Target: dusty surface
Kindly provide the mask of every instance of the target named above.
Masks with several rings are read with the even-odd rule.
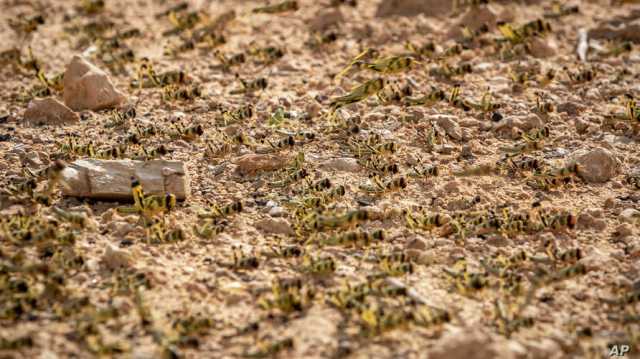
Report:
[[[0,98],[0,168],[3,190],[0,236],[0,357],[91,357],[99,355],[145,358],[176,355],[193,358],[267,356],[269,345],[292,338],[291,348],[282,348],[281,357],[418,357],[451,358],[602,357],[614,343],[631,345],[631,355],[638,355],[638,282],[640,246],[638,214],[640,162],[638,122],[624,120],[626,93],[640,97],[640,53],[636,42],[628,52],[605,55],[625,40],[638,41],[639,5],[610,5],[608,0],[578,2],[580,13],[549,20],[553,32],[527,39],[513,58],[501,57],[492,40],[502,38],[494,21],[511,21],[515,27],[543,16],[551,1],[496,2],[471,14],[377,18],[379,1],[358,0],[358,5],[329,9],[328,1],[299,0],[299,10],[273,14],[250,13],[261,1],[189,1],[189,11],[202,10],[212,20],[233,8],[237,16],[215,28],[227,41],[216,48],[179,49],[177,56],[165,55],[163,50],[181,45],[180,37],[161,35],[172,28],[168,16],[153,16],[176,4],[154,0],[128,1],[106,0],[106,10],[84,15],[73,1],[6,1],[0,3],[0,44],[21,48],[23,63],[28,61],[28,43],[49,80],[63,71],[78,53],[109,74],[115,87],[128,98],[121,110],[81,111],[79,124],[33,126],[22,118],[34,87],[42,86],[29,65],[2,61]],[[88,202],[63,197],[56,186],[49,206],[7,186],[61,158],[69,162],[87,154],[69,150],[69,137],[80,147],[92,140],[97,152],[123,143],[129,134],[153,125],[157,131],[140,136],[140,144],[130,143],[123,156],[136,159],[162,144],[169,150],[162,158],[185,162],[192,194],[167,214],[152,214],[163,221],[152,228],[183,235],[159,237],[137,215],[118,211],[126,203]],[[333,78],[364,48],[376,48],[382,57],[407,53],[406,40],[419,46],[433,40],[438,54],[453,45],[461,21],[476,29],[486,20],[491,31],[446,60],[454,68],[460,62],[470,63],[472,72],[447,79],[437,75],[438,60],[424,56],[411,70],[390,74],[351,70],[338,80]],[[398,88],[410,88],[414,99],[439,88],[448,96],[458,82],[463,100],[479,102],[488,87],[502,117],[480,109],[464,110],[444,100],[420,106],[404,106],[402,100],[384,102],[374,96],[331,113],[331,100],[380,75]],[[323,216],[336,216],[363,207],[370,218],[355,223],[368,232],[384,229],[384,239],[355,245],[330,244],[328,238],[352,229],[312,229],[313,210],[301,204],[311,196],[325,197]],[[390,268],[376,261],[391,251],[403,251],[414,271],[395,276],[413,295],[382,293],[377,289],[342,306],[334,293],[362,283],[387,283],[366,277]],[[202,94],[194,100],[170,100],[146,77],[143,88],[131,85],[145,56],[157,74],[181,69]],[[372,195],[365,190],[372,185],[364,156],[380,143],[395,142],[395,152],[381,156],[383,164],[398,164],[399,174],[380,174],[381,183],[404,176],[407,187]],[[525,143],[521,133],[546,127],[551,131],[527,156],[539,160],[539,172],[509,169],[504,150]],[[303,289],[287,292],[302,304],[267,309],[259,304],[273,299],[272,282],[278,278],[302,278]],[[222,207],[241,200],[243,211],[214,219],[222,233],[201,234],[206,221],[197,214],[212,203]],[[137,60],[114,62],[112,55],[126,50],[99,50],[106,38],[135,27],[142,34],[120,41],[133,51]],[[43,14],[46,21],[28,36],[17,35],[7,24],[22,14]],[[579,63],[575,50],[581,27],[600,39],[588,52],[588,64]],[[333,258],[335,271],[321,276],[308,272],[304,256]],[[95,41],[83,31],[64,31],[102,18],[115,23]],[[407,217],[423,213],[449,219],[449,223],[431,229],[408,225]],[[555,168],[570,168],[575,158],[580,166],[547,189],[535,185]],[[249,82],[264,76],[268,87],[249,95],[231,93],[242,87],[236,76]],[[308,180],[288,181],[292,160],[302,152]],[[285,55],[267,63],[249,49],[279,47]],[[225,70],[214,50],[228,57],[245,52],[246,62]],[[67,222],[53,207],[85,214],[84,228]],[[334,42],[317,45],[309,27],[338,35]],[[253,116],[235,121],[222,114],[252,104]],[[234,248],[257,259],[257,269],[248,259],[244,268],[234,267]],[[270,146],[302,130],[316,137],[294,136],[295,145],[275,150]],[[185,128],[201,124],[203,135],[177,134],[174,122]],[[536,93],[556,111],[535,114]],[[327,177],[332,188],[313,192],[308,184]],[[439,176],[414,176],[415,169],[435,165]],[[596,76],[582,80],[567,75],[592,69]],[[283,257],[289,245],[304,251],[302,256]],[[549,223],[552,218],[576,220],[576,226]],[[51,84],[51,95],[62,102],[62,89]],[[228,150],[206,156],[207,144]],[[342,184],[346,195],[326,198]],[[542,75],[554,68],[556,76],[548,83]],[[249,144],[231,143],[241,133]],[[37,193],[45,193],[45,181],[40,181]],[[528,81],[513,81],[528,71]],[[530,213],[517,223],[515,213]],[[458,271],[458,279],[443,270]],[[135,106],[135,116],[124,115]],[[568,255],[578,247],[580,256]]]

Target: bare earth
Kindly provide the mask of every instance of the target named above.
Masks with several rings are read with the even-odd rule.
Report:
[[[449,1],[390,1],[391,7],[374,0],[331,6],[331,0],[298,0],[297,8],[274,13],[253,13],[264,1],[188,1],[188,9],[169,16],[159,14],[179,3],[161,0],[106,0],[106,7],[88,15],[77,0],[3,0],[0,4],[0,51],[20,48],[22,64],[1,58],[0,226],[0,358],[132,357],[137,358],[186,357],[523,358],[608,357],[611,349],[629,348],[628,357],[640,354],[640,260],[640,106],[631,99],[640,96],[640,4],[575,0],[580,12],[551,18],[552,1],[497,1],[451,13]],[[124,143],[135,132],[140,143],[130,143],[120,158],[150,158],[141,151],[164,145],[169,152],[157,157],[184,162],[191,192],[168,213],[121,213],[131,203],[101,202],[63,196],[57,185],[47,205],[14,187],[59,158],[69,163],[88,156],[77,148],[92,141],[96,152]],[[74,55],[81,55],[106,73],[127,98],[117,109],[83,110],[78,123],[37,125],[23,118],[35,87],[43,87],[29,63],[28,45],[49,80],[64,71]],[[164,37],[189,12],[198,11],[197,30],[232,10],[236,13],[214,30],[226,40],[221,44],[197,40],[194,47],[168,53],[198,32],[190,29]],[[180,70],[187,75],[182,89],[201,91],[194,99],[164,98],[172,87],[154,83],[151,71],[139,70],[144,62],[157,74]],[[384,78],[384,90],[357,97],[353,104],[334,101],[365,82]],[[45,21],[29,34],[16,30],[15,20],[42,13]],[[576,55],[580,28],[586,30],[591,40],[586,63]],[[105,49],[107,39],[134,27],[141,33],[118,41],[121,48]],[[394,55],[410,59],[410,66],[387,68],[381,60]],[[216,51],[227,58],[243,52],[246,62],[224,67]],[[103,32],[89,32],[81,26],[103,20],[114,22]],[[241,94],[243,83],[265,78],[267,87]],[[338,76],[343,69],[368,48],[378,50]],[[72,224],[58,209],[84,217],[84,226]],[[390,7],[400,12],[412,2],[416,7],[404,16],[384,16]],[[433,41],[435,51],[418,54],[406,42],[419,47]],[[513,38],[495,26],[500,20],[512,24]],[[234,201],[242,203],[241,213],[223,213]],[[475,38],[464,41],[460,24],[468,25]],[[51,96],[63,102],[63,90],[50,84]],[[131,48],[136,59],[110,60]],[[182,129],[201,124],[204,133],[186,134]],[[232,113],[251,104],[250,117]],[[312,188],[321,179],[329,179],[330,188]],[[44,193],[47,179],[38,179],[37,193]],[[522,24],[538,19],[545,21],[520,31]],[[131,85],[140,73],[147,88]],[[463,63],[471,65],[471,73],[456,73]],[[222,233],[201,233],[206,224]],[[132,107],[136,116],[117,120]],[[434,165],[439,173],[417,173]],[[155,125],[155,134],[138,132]],[[438,14],[417,14],[419,8]],[[461,94],[451,98],[457,84]]]

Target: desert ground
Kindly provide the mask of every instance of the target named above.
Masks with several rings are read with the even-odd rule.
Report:
[[[296,1],[4,0],[0,3],[0,174],[0,358],[84,358],[95,357],[154,358],[601,358],[614,354],[639,358],[640,348],[640,104],[640,3],[636,1],[590,1],[300,0]],[[165,177],[170,162],[179,167],[175,190],[156,189],[145,173],[119,169],[156,163]],[[71,182],[74,174],[90,185],[86,191]]]

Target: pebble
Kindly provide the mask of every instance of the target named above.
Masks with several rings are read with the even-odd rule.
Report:
[[[275,206],[270,209],[268,213],[271,217],[281,217],[285,216],[287,212],[284,208],[279,206]]]
[[[270,154],[247,154],[235,159],[234,163],[237,165],[236,172],[241,175],[253,175],[262,171],[272,171],[283,167],[286,163],[286,159],[282,156]]]
[[[557,52],[557,44],[553,41],[543,38],[535,37],[528,43],[530,44],[529,51],[533,57],[540,58],[547,58],[555,56]]]
[[[426,243],[424,238],[420,236],[418,236],[410,241],[407,245],[407,249],[422,251],[426,250]]]
[[[87,109],[92,110],[97,110],[113,108],[119,105],[125,101],[126,97],[124,93],[115,88],[107,73],[95,66],[79,55],[75,55],[68,65],[64,74],[64,91],[63,95],[65,104],[74,111],[79,111]]]
[[[578,176],[587,182],[592,183],[602,183],[607,181],[618,174],[619,167],[619,163],[610,151],[600,148],[597,148],[589,150],[579,150],[573,153],[570,160],[567,164],[574,162],[578,164],[579,166]]]
[[[462,140],[462,134],[460,126],[457,121],[457,117],[452,115],[436,115],[434,116],[430,116],[429,120],[433,121],[440,127],[452,138],[456,140]]]
[[[465,328],[449,332],[436,342],[434,346],[428,353],[427,357],[433,359],[465,359],[469,358],[482,359],[490,359],[499,357],[504,358],[506,353],[497,351],[491,344],[493,342],[490,335],[476,328]]]
[[[334,8],[324,9],[317,13],[308,21],[308,25],[311,31],[314,32],[324,33],[329,29],[337,26],[344,21],[344,17],[339,7]]]
[[[617,226],[614,231],[614,237],[621,238],[625,238],[632,235],[633,233],[633,226],[628,223],[624,223]]]
[[[329,159],[321,163],[320,166],[323,169],[331,171],[348,172],[352,173],[357,172],[361,170],[361,166],[357,162],[356,158],[348,158],[337,158]]]
[[[256,228],[266,233],[271,234],[277,234],[292,235],[295,233],[293,229],[288,221],[284,219],[278,219],[268,218],[256,222],[255,225]]]
[[[611,256],[596,248],[592,248],[586,256],[579,261],[586,266],[588,270],[598,270],[610,266],[611,262]]]
[[[110,244],[108,244],[101,259],[101,263],[106,269],[111,270],[115,270],[121,268],[125,268],[130,267],[132,261],[131,256],[128,251],[123,249],[117,248]]]
[[[619,214],[619,218],[622,222],[629,223],[633,223],[637,222],[640,218],[640,211],[637,210],[633,208],[626,208]]]
[[[395,15],[413,17],[423,13],[427,16],[440,16],[449,14],[451,10],[451,0],[389,0],[380,2],[376,12],[376,17],[387,17]]]
[[[24,121],[32,125],[61,125],[78,123],[80,119],[79,115],[73,111],[68,107],[59,101],[53,98],[45,98],[41,99],[33,99],[29,104],[24,114]]]

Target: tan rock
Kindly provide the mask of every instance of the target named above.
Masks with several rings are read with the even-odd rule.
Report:
[[[29,104],[24,114],[24,120],[28,123],[34,125],[59,125],[77,123],[80,119],[79,115],[66,106],[64,104],[53,98],[46,98],[42,99],[33,99]]]
[[[183,163],[178,161],[155,160],[151,161],[113,160],[84,159],[75,161],[67,166],[63,172],[63,180],[67,183],[69,188],[63,188],[63,195],[68,196],[90,198],[102,200],[121,201],[131,201],[131,177],[134,176],[140,180],[146,194],[163,194],[168,192],[176,195],[178,200],[184,200],[189,194],[189,187]]]
[[[452,26],[448,34],[449,38],[462,38],[462,27],[466,26],[472,31],[476,31],[484,25],[488,25],[491,31],[494,27],[497,20],[497,16],[489,7],[485,6],[484,7],[474,8],[470,8],[460,20],[459,22]]]
[[[114,270],[122,268],[127,268],[131,266],[132,258],[128,251],[115,247],[109,244],[106,248],[102,257],[101,263],[106,269],[110,270]]]
[[[571,157],[569,163],[576,162],[579,166],[578,175],[584,180],[591,183],[599,183],[606,182],[617,174],[620,166],[618,161],[611,152],[602,148],[597,148],[589,150],[577,150]]]
[[[272,171],[283,167],[286,163],[286,159],[280,156],[271,154],[247,154],[236,159],[234,163],[238,166],[236,172],[241,175],[252,175],[262,171]]]
[[[555,43],[549,40],[540,38],[534,37],[530,43],[529,52],[530,50],[531,55],[537,58],[547,58],[555,56],[557,52],[557,47]]]
[[[434,122],[440,127],[452,138],[456,140],[462,140],[462,132],[456,116],[448,115],[436,115],[434,116],[430,116],[429,119]]]
[[[126,97],[121,91],[117,90],[106,73],[89,62],[79,55],[73,57],[64,74],[64,101],[67,106],[76,111],[88,109],[91,110],[97,110],[115,107],[125,101]]]
[[[295,345],[291,356],[301,358],[313,358],[328,357],[335,353],[337,342],[335,338],[337,333],[337,326],[341,319],[340,313],[336,309],[324,308],[320,309],[316,306],[312,306],[304,317],[292,321],[287,328],[288,334],[295,338]]]
[[[294,231],[290,224],[287,220],[283,219],[268,218],[259,221],[255,223],[256,228],[266,233],[277,234],[293,235]]]
[[[491,337],[486,333],[480,331],[480,329],[475,330],[471,328],[462,330],[458,330],[449,333],[442,337],[435,345],[433,349],[429,351],[428,358],[438,359],[442,358],[453,359],[465,359],[469,358],[486,359],[501,357],[501,353],[497,352],[495,348],[491,345],[492,341]]]
[[[357,172],[362,168],[357,162],[356,158],[334,158],[325,161],[320,164],[321,168],[332,171],[347,172]]]
[[[378,7],[376,13],[376,17],[387,17],[395,15],[404,16],[416,16],[422,13],[428,16],[440,16],[449,14],[452,9],[452,0],[383,0]]]
[[[337,26],[344,21],[344,17],[340,9],[341,8],[332,8],[328,9],[325,9],[314,15],[309,21],[309,27],[311,31],[318,32],[322,33],[333,27]]]
[[[637,210],[633,208],[625,208],[619,215],[619,219],[623,222],[630,223],[634,223],[640,219],[640,211]]]

